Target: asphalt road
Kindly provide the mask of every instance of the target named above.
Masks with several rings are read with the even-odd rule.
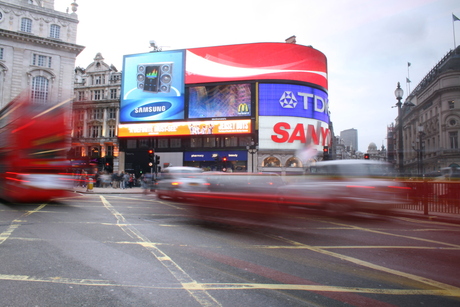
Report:
[[[0,306],[257,306],[460,306],[460,225],[402,217],[386,217],[368,214],[357,214],[341,218],[318,214],[297,214],[276,219],[249,219],[243,216],[228,217],[222,212],[216,212],[204,219],[196,218],[187,205],[164,200],[158,200],[151,194],[100,195],[76,193],[73,197],[49,204],[0,204]]]

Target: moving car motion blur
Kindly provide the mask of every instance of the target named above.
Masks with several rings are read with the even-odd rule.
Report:
[[[310,167],[310,173],[301,180],[291,183],[278,189],[278,199],[280,206],[287,208],[314,208],[326,210],[338,214],[353,211],[374,211],[385,212],[391,210],[395,205],[409,202],[410,188],[399,182],[394,180],[390,164],[384,162],[364,160],[336,160],[334,161],[321,161]]]
[[[204,189],[199,190],[195,189],[188,194],[188,198],[194,207],[196,213],[201,216],[212,214],[213,211],[209,211],[209,209],[221,209],[225,210],[227,215],[237,212],[253,216],[253,214],[266,216],[278,214],[277,193],[277,189],[285,184],[281,176],[275,173],[236,173],[214,172],[205,172],[201,176],[206,183]]]
[[[207,184],[201,176],[199,176],[203,171],[202,169],[194,167],[166,167],[161,174],[161,178],[157,182],[155,186],[157,197],[161,199],[166,198],[170,198],[173,200],[184,200],[190,197],[189,193],[193,192],[206,191],[206,186]]]
[[[32,202],[47,201],[53,198],[65,196],[72,185],[72,175],[66,173],[70,165],[66,155],[70,144],[68,138],[70,134],[66,123],[67,115],[63,107],[59,105],[52,106],[35,104],[23,96],[12,101],[0,111],[0,198],[12,202]]]

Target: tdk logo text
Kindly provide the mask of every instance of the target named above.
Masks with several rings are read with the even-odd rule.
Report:
[[[303,101],[303,109],[308,110],[310,109],[309,105],[312,105],[314,111],[317,112],[328,114],[328,102],[323,98],[314,94],[301,92],[297,92],[297,96],[302,98],[297,99],[296,95],[291,91],[284,91],[279,100],[281,107],[285,109],[295,109],[298,103],[298,100]]]

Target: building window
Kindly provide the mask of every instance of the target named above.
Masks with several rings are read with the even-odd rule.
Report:
[[[116,108],[108,108],[108,119],[116,119]]]
[[[110,99],[117,99],[117,89],[111,89],[110,92]]]
[[[92,146],[88,147],[89,156],[93,158],[101,157],[100,156],[100,150],[99,146]]]
[[[139,148],[148,148],[149,146],[149,139],[145,138],[146,139],[139,139]]]
[[[96,125],[90,125],[92,124],[88,125],[89,137],[92,138],[99,138],[101,135],[102,130],[102,126]]]
[[[108,137],[111,138],[115,137],[116,135],[115,136],[116,129],[115,125],[109,125],[108,128]]]
[[[209,147],[211,148],[216,147],[216,138],[214,137],[206,137],[205,136],[204,141],[203,147]]]
[[[191,141],[190,147],[195,148],[203,147],[202,146],[202,139],[200,138],[191,138],[190,143]]]
[[[106,156],[108,156],[113,157],[114,155],[114,146],[112,145],[110,145],[106,147]]]
[[[3,60],[4,48],[0,48],[0,60]]]
[[[157,147],[160,148],[169,148],[168,142],[169,143],[167,138],[159,138],[157,141]]]
[[[453,100],[449,101],[448,102],[449,109],[454,109],[455,108],[455,104]]]
[[[56,25],[57,24],[52,24],[50,27],[50,37],[52,38],[59,39],[60,37],[60,26]]]
[[[246,146],[251,144],[251,140],[252,140],[250,136],[241,136],[243,137],[239,137],[239,146]]]
[[[94,90],[93,93],[93,100],[101,100],[101,90]]]
[[[46,56],[37,54],[33,54],[32,65],[44,67],[51,68],[52,59],[50,56]]]
[[[45,103],[48,99],[48,92],[49,80],[42,76],[38,76],[33,78],[32,82],[31,99],[36,103]]]
[[[83,136],[83,127],[81,126],[77,126],[75,134],[75,138],[82,138]]]
[[[293,157],[289,158],[286,162],[286,167],[302,167],[302,163],[295,157]]]
[[[32,20],[28,18],[22,18],[21,21],[21,30],[22,32],[26,32],[31,33],[32,25]]]
[[[173,148],[180,148],[181,146],[181,139],[179,138],[174,138],[170,139],[170,147]]]
[[[96,119],[98,120],[103,119],[103,109],[100,108],[90,109],[90,118],[91,120]]]
[[[454,132],[449,132],[449,138],[450,148],[453,149],[458,149],[458,132],[456,131]]]
[[[78,99],[79,101],[83,101],[84,99],[84,91],[78,91]]]
[[[234,136],[230,136],[232,137],[225,137],[225,147],[234,147],[238,146],[238,137]]]
[[[104,80],[104,76],[98,75],[96,76],[94,76],[94,83],[92,84],[100,85],[105,84]]]
[[[267,157],[263,162],[263,166],[268,167],[280,167],[281,164],[279,159],[275,157]]]

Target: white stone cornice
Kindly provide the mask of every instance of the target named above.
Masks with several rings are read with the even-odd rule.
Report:
[[[83,51],[85,47],[80,45],[73,44],[51,39],[41,37],[29,34],[24,33],[20,33],[2,29],[0,29],[0,37],[4,37],[18,41],[23,41],[23,42],[39,44],[48,46],[50,48],[57,49],[61,49],[74,52],[77,56],[81,51]]]

